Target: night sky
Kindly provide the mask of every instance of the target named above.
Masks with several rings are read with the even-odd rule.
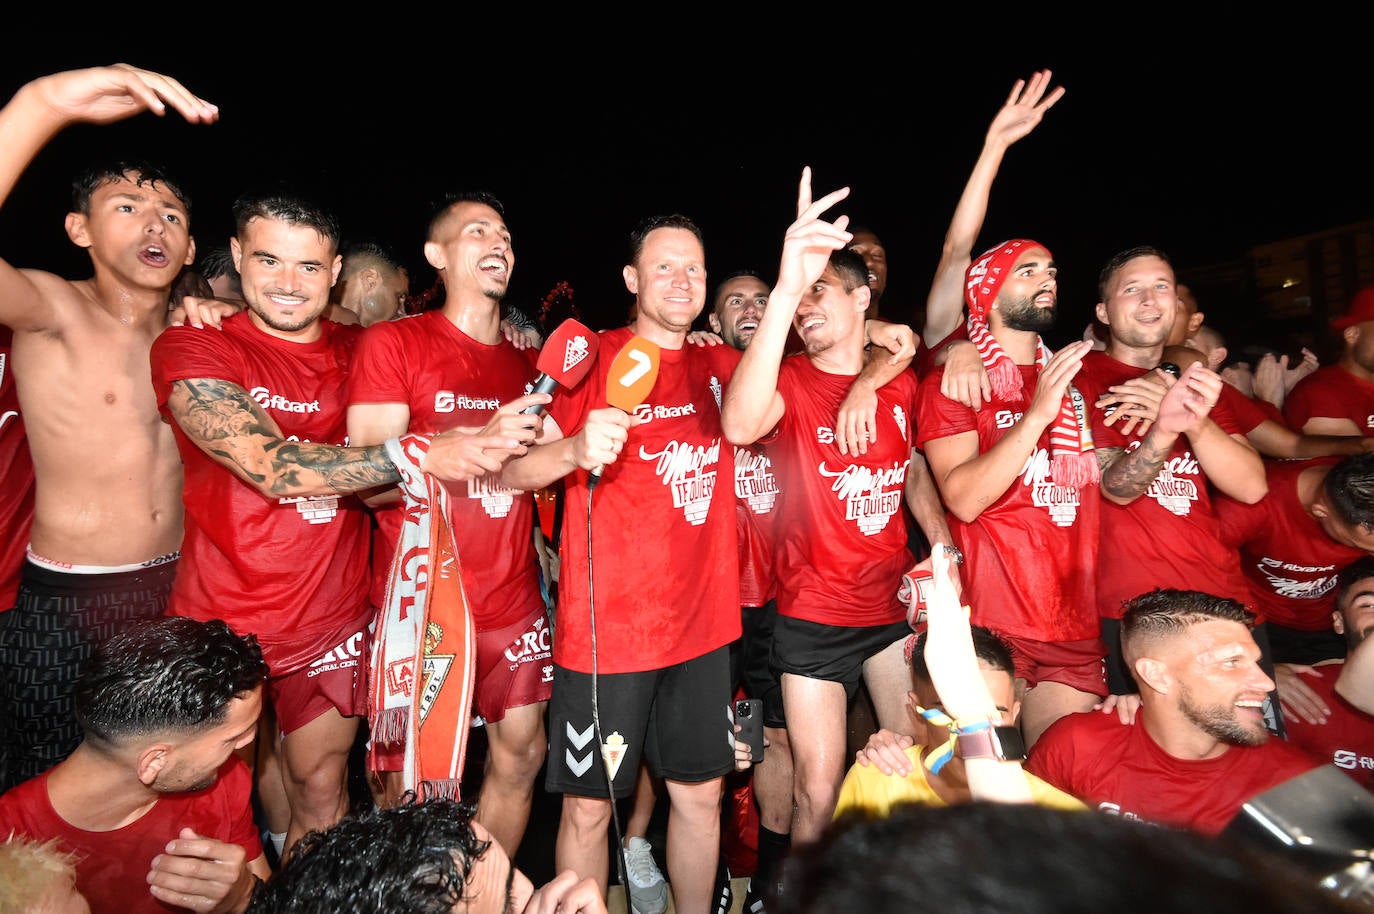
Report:
[[[1287,24],[1252,40],[1233,34],[1186,44],[1175,35],[1107,31],[1065,54],[1005,21],[1014,49],[934,32],[858,62],[835,50],[819,24],[806,42],[680,37],[706,49],[679,59],[646,40],[638,45],[527,47],[485,39],[450,53],[385,50],[386,42],[337,42],[326,55],[307,50],[307,34],[187,52],[176,42],[98,40],[88,35],[16,35],[0,66],[0,96],[6,98],[26,80],[53,70],[122,60],[170,73],[221,108],[221,123],[205,128],[145,115],[115,126],[71,128],[39,155],[0,214],[0,254],[15,264],[83,276],[88,264],[62,233],[71,173],[92,156],[127,152],[165,161],[194,197],[193,232],[203,246],[228,239],[230,201],[244,186],[283,176],[327,197],[342,216],[347,237],[377,239],[397,249],[411,266],[416,291],[434,279],[420,252],[430,201],[445,188],[486,188],[504,200],[518,255],[509,300],[533,313],[554,283],[569,281],[584,319],[597,328],[622,322],[631,300],[620,279],[628,230],[644,215],[680,210],[705,229],[710,280],[745,265],[773,274],[803,164],[812,165],[818,194],[848,183],[853,194],[837,209],[874,228],[886,242],[891,268],[885,312],[905,320],[922,304],[947,223],[990,120],[1017,78],[1047,66],[1068,92],[1033,135],[1011,148],[997,180],[979,248],[1018,235],[1049,245],[1060,266],[1061,323],[1051,342],[1077,336],[1093,308],[1097,268],[1116,250],[1142,242],[1170,251],[1183,280],[1189,267],[1233,259],[1254,245],[1374,217],[1367,140],[1371,78],[1356,68],[1362,56],[1305,41]]]

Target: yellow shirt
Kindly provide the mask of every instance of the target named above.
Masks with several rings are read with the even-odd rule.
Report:
[[[907,776],[887,775],[874,766],[865,766],[856,762],[847,773],[841,788],[834,816],[838,818],[847,812],[860,809],[870,818],[886,817],[894,805],[913,802],[938,806],[948,805],[936,792],[927,779],[927,770],[921,760],[922,745],[914,745],[904,750],[914,770]],[[1025,773],[1035,805],[1077,811],[1087,808],[1084,803],[1029,773]]]

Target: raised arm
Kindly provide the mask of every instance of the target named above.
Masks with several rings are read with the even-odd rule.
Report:
[[[925,323],[922,332],[925,340],[932,345],[945,339],[960,321],[964,302],[964,277],[985,218],[991,188],[1007,148],[1030,133],[1040,122],[1043,116],[1066,92],[1062,86],[1049,91],[1051,71],[1043,70],[1032,74],[1029,80],[1017,80],[1006,101],[989,126],[982,149],[958,202],[947,232],[927,301]]]
[[[866,338],[869,342],[864,368],[855,380],[838,411],[836,426],[836,442],[842,454],[865,454],[869,445],[876,442],[877,391],[908,368],[915,355],[917,337],[909,326],[871,319],[865,322]]]
[[[821,215],[849,194],[847,186],[812,202],[811,173],[809,166],[804,168],[799,187],[796,219],[788,229],[785,237],[778,279],[754,336],[744,353],[725,392],[722,407],[722,425],[726,437],[733,445],[751,444],[771,431],[784,414],[784,402],[777,390],[778,374],[792,320],[806,290],[823,273],[831,252],[841,249],[850,239],[847,216],[840,216],[832,223],[822,220]]]
[[[121,120],[147,110],[161,117],[169,105],[192,123],[211,123],[218,118],[218,108],[194,95],[172,77],[118,63],[114,66],[66,71],[36,79],[22,86],[0,112],[0,204],[7,200],[21,175],[40,150],[60,131],[75,123],[105,124]],[[54,277],[34,271],[22,271],[0,259],[0,322],[19,329],[42,329],[51,325],[54,296],[45,294],[43,283],[57,281]]]

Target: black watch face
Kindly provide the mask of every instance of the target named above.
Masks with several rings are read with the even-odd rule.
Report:
[[[1028,756],[1022,732],[1016,726],[998,726],[995,731],[1002,749],[1002,758],[1008,761],[1023,760]]]

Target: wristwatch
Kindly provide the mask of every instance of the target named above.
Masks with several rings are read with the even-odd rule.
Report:
[[[964,556],[962,552],[958,547],[945,543],[939,543],[938,545],[944,555],[945,555],[957,566],[962,566],[964,563]]]
[[[1021,730],[1014,726],[995,725],[990,721],[957,730],[956,753],[962,759],[991,758],[1000,761],[1023,761],[1028,756]]]

